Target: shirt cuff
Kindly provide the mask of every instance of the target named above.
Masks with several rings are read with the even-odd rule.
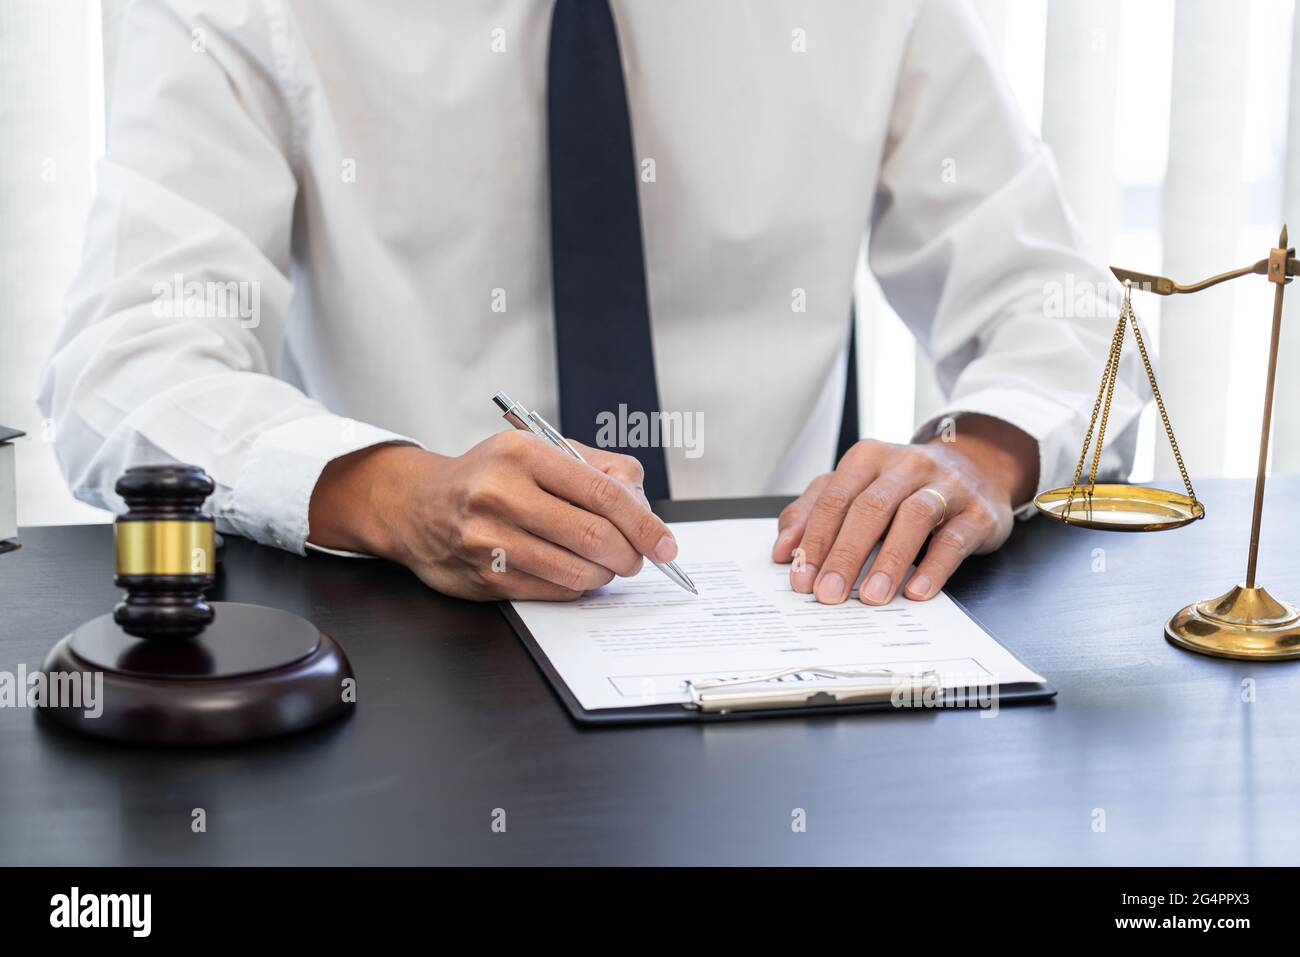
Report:
[[[953,420],[964,414],[980,414],[1001,420],[1023,431],[1037,442],[1039,456],[1038,485],[1041,490],[1066,485],[1073,473],[1074,464],[1066,443],[1077,416],[1070,407],[1033,392],[1008,388],[988,388],[954,400],[949,407],[934,416],[916,430],[913,441],[928,441],[943,429],[946,421]],[[1014,514],[1022,520],[1031,517],[1037,512],[1032,499],[1016,509]]]
[[[311,495],[323,469],[331,461],[349,453],[382,444],[420,445],[411,438],[340,416],[325,414],[290,421],[261,433],[248,452],[224,511],[217,515],[218,526],[263,544],[277,547],[304,555]]]

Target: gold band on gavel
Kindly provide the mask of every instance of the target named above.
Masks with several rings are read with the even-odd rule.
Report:
[[[121,575],[157,575],[178,576],[211,575],[215,572],[215,542],[213,521],[169,520],[118,521],[115,526],[116,552],[116,574]]]

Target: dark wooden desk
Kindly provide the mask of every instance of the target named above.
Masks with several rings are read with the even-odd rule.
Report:
[[[1162,639],[1163,620],[1184,603],[1227,589],[1244,568],[1250,486],[1244,482],[1204,482],[1209,518],[1185,530],[1147,536],[1080,532],[1038,520],[1019,527],[1007,548],[963,570],[951,588],[1009,647],[1059,687],[1055,704],[1007,708],[991,719],[972,712],[894,714],[586,731],[572,724],[496,608],[441,598],[399,567],[318,557],[303,559],[236,540],[230,542],[223,598],[276,605],[312,618],[346,647],[359,678],[359,708],[353,720],[292,739],[215,751],[159,752],[85,741],[47,727],[27,709],[0,708],[0,864],[490,863],[893,864],[903,863],[1300,864],[1300,663],[1260,665],[1214,660],[1179,652]],[[72,627],[112,606],[111,535],[107,527],[27,529],[22,551],[0,558],[0,670],[38,667],[49,646]],[[1263,537],[1260,578],[1277,596],[1300,601],[1300,543],[1274,510]],[[775,514],[777,502],[675,503],[670,519]],[[1300,479],[1274,479],[1270,499],[1300,493]],[[191,811],[207,812],[207,833],[191,832]],[[791,831],[795,808],[806,811],[806,833]],[[496,808],[506,810],[506,833],[490,829]],[[1242,700],[1246,678],[1255,681],[1253,704]]]

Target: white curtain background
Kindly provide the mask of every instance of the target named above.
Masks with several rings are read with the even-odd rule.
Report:
[[[1286,220],[1300,238],[1300,55],[1300,25],[1286,0],[973,0],[1028,123],[1053,148],[1071,204],[1098,258],[1190,282],[1262,258]],[[29,432],[18,448],[19,522],[28,525],[104,520],[108,517],[71,499],[54,460],[49,431],[33,401],[37,371],[61,323],[63,296],[77,263],[96,161],[104,150],[104,119],[123,0],[0,0],[0,401],[0,422]],[[1157,344],[1159,381],[1193,476],[1254,474],[1272,284],[1247,279],[1184,300],[1142,296],[1136,306]],[[911,336],[884,303],[864,267],[857,281],[862,419],[865,433],[903,442],[940,400],[926,360],[898,362],[899,355],[916,355]],[[1300,472],[1300,285],[1290,294],[1281,352],[1272,468],[1276,472]],[[1135,477],[1165,479],[1177,474],[1149,409],[1140,440]]]
[[[1289,0],[974,0],[1025,118],[1054,151],[1065,192],[1095,254],[1103,261],[1190,282],[1256,261],[1276,242],[1282,222],[1290,222],[1292,244],[1300,234],[1300,31]],[[1157,376],[1187,464],[1194,476],[1254,476],[1273,285],[1244,279],[1189,297],[1138,296],[1134,305],[1157,346]],[[907,335],[862,268],[857,289],[862,330],[859,361],[874,374],[863,385],[864,420],[879,437],[902,441],[939,401],[926,362],[918,357],[914,370],[896,371],[890,350],[911,347]],[[1300,472],[1300,306],[1297,287],[1289,294],[1279,364],[1271,470]],[[1140,435],[1134,479],[1176,480],[1177,471],[1150,407]]]

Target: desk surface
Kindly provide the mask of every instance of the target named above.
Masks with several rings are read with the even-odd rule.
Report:
[[[0,707],[0,864],[549,863],[592,864],[963,864],[967,863],[1294,864],[1300,861],[1300,662],[1262,665],[1208,659],[1179,651],[1162,640],[1162,622],[1181,605],[1225,590],[1243,574],[1250,484],[1204,482],[1209,518],[1186,529],[1151,536],[1087,532],[1037,520],[1018,527],[1008,547],[961,570],[950,589],[1009,647],[1060,689],[1055,703],[1004,709],[992,718],[972,712],[886,714],[614,729],[584,729],[573,725],[496,607],[443,599],[397,566],[316,556],[304,559],[232,539],[220,598],[276,605],[311,618],[346,647],[358,676],[358,710],[351,720],[290,739],[211,751],[155,751],[86,741],[45,725],[26,709]],[[27,529],[22,550],[0,558],[0,671],[37,668],[54,640],[113,604],[111,531],[106,527]],[[1260,579],[1275,595],[1300,602],[1300,544],[1275,512],[1263,536]],[[677,519],[776,514],[777,500],[674,503],[664,514]],[[1300,493],[1300,479],[1274,479],[1269,499]],[[190,830],[195,808],[206,810],[206,834]],[[506,833],[491,829],[495,809],[505,810]],[[806,813],[806,832],[791,829],[795,808]],[[1254,680],[1254,702],[1242,700],[1246,678]]]

